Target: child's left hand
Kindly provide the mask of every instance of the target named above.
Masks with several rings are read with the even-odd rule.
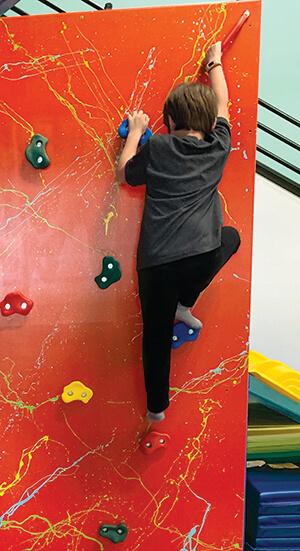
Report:
[[[141,110],[139,111],[134,111],[132,115],[128,115],[129,130],[129,134],[131,132],[135,132],[140,134],[141,136],[145,132],[148,126],[150,120],[148,115],[146,114]]]

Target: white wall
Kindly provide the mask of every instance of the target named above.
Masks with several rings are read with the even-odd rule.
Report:
[[[251,348],[273,359],[277,359],[300,371],[300,219],[300,198],[288,192],[260,176],[256,174],[256,185],[254,227],[252,287],[251,322],[250,342]]]

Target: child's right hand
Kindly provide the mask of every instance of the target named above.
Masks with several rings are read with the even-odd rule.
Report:
[[[150,120],[148,115],[146,114],[141,110],[139,111],[134,111],[132,115],[129,114],[128,117],[129,128],[129,132],[133,132],[140,133],[142,136],[146,130],[148,126]]]
[[[218,42],[210,46],[207,51],[206,54],[204,61],[204,67],[207,67],[209,63],[213,62],[214,64],[219,63],[221,63],[222,53],[222,45],[221,41]]]

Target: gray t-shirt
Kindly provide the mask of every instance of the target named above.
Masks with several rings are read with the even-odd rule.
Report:
[[[219,247],[221,243],[222,212],[219,195],[217,190],[230,149],[231,144],[229,124],[226,119],[219,117],[215,129],[202,140],[192,136],[180,137],[173,135],[154,135],[150,139],[125,166],[126,183],[134,186],[146,183],[145,202],[137,256],[137,268],[141,269],[174,261],[213,250]]]

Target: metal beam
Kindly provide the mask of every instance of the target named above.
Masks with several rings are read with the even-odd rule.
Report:
[[[52,9],[58,13],[66,13],[65,10],[64,10],[59,7],[55,5],[51,2],[47,0],[38,0],[39,2]]]
[[[257,146],[257,151],[262,154],[268,157],[297,174],[300,174],[300,168],[299,168],[291,163],[273,153],[258,145]]]
[[[267,179],[271,181],[290,192],[299,197],[300,197],[300,185],[295,182],[291,179],[278,172],[264,164],[260,162],[256,162],[256,172]]]
[[[0,15],[2,15],[8,10],[15,6],[20,0],[0,0]]]
[[[265,108],[284,119],[292,124],[293,124],[299,128],[300,128],[300,122],[299,120],[284,112],[279,109],[271,104],[265,101],[266,100],[259,99],[258,101],[259,105]]]
[[[259,122],[257,123],[258,128],[267,133],[273,137],[283,142],[291,147],[292,147],[298,151],[300,151],[300,145],[296,142],[279,133],[271,128]]]
[[[17,14],[21,16],[25,16],[29,15],[29,14],[25,12],[21,9],[17,7],[12,7],[11,10],[12,11]]]
[[[96,10],[102,10],[103,8],[93,2],[94,1],[88,0],[81,0],[82,2],[95,9]]]
[[[101,7],[97,4],[91,0],[80,0],[84,3],[96,10],[105,10],[112,9],[112,3],[109,2],[105,4],[104,8]]]

